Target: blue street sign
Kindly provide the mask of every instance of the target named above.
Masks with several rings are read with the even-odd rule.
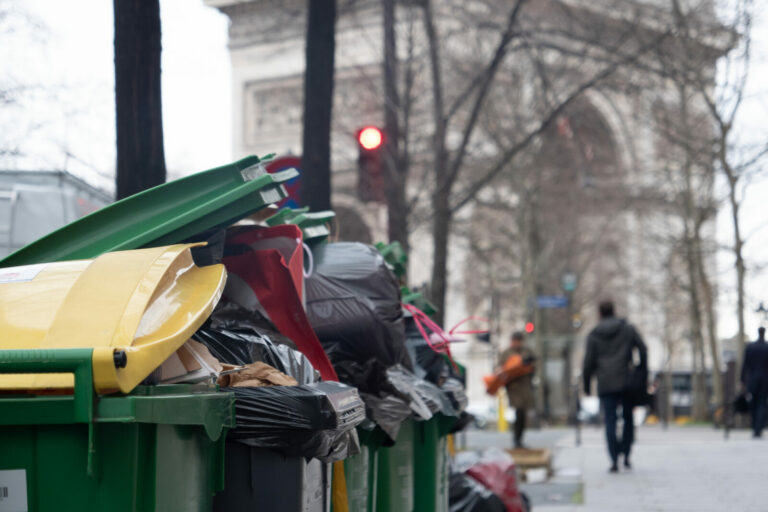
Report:
[[[568,297],[564,296],[537,296],[537,306],[542,309],[554,309],[563,308],[567,307],[569,302]]]

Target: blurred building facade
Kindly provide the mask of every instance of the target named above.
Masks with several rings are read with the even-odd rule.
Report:
[[[114,199],[109,194],[64,171],[0,171],[0,259],[45,235],[111,203]]]
[[[497,351],[505,347],[510,334],[531,320],[536,326],[530,342],[547,355],[538,376],[547,375],[552,414],[563,415],[583,350],[583,338],[597,320],[596,303],[602,296],[615,298],[620,316],[628,316],[639,328],[649,344],[652,370],[692,368],[690,317],[686,302],[682,253],[674,240],[684,228],[677,202],[680,185],[670,169],[680,156],[662,127],[679,111],[680,97],[674,82],[632,65],[598,87],[591,88],[564,109],[521,160],[518,171],[508,173],[479,194],[479,200],[458,214],[452,238],[446,318],[449,326],[472,313],[492,317],[492,344],[471,340],[453,350],[472,373],[468,391],[472,401],[486,402],[479,376],[491,371]],[[203,0],[230,17],[234,157],[268,153],[301,154],[306,7],[305,0]],[[343,237],[346,225],[354,237],[368,242],[386,239],[386,209],[384,204],[360,201],[356,195],[357,130],[366,125],[383,125],[383,34],[380,1],[339,1],[336,43],[336,74],[332,138],[333,200]],[[558,31],[578,18],[583,26],[603,27],[605,37],[616,36],[618,26],[629,19],[637,32],[625,36],[647,41],[665,31],[668,2],[565,1],[537,2],[525,22],[551,34],[555,45]],[[421,206],[429,196],[416,201],[411,220],[410,282],[428,283],[431,266],[429,210]],[[399,56],[402,61],[426,53],[417,8],[399,3],[397,23]],[[528,91],[535,70],[510,66],[499,79],[518,100],[536,97],[538,91]],[[413,133],[412,195],[418,198],[427,166],[418,153],[429,154],[429,134]],[[713,85],[716,59],[725,51],[724,43],[704,30],[699,40],[701,66],[711,71]],[[711,164],[702,161],[694,172],[698,202],[712,204]],[[577,54],[560,62],[544,59],[564,79],[578,80],[586,74]],[[429,111],[430,89],[419,81],[427,71],[416,72],[414,112]],[[536,306],[538,296],[568,296],[568,308],[548,309]],[[696,14],[703,26],[716,26],[711,2],[697,2]],[[714,245],[714,214],[703,228],[705,245]],[[679,51],[672,34],[652,53]],[[456,20],[446,13],[440,21],[445,32],[456,30]],[[577,277],[576,290],[563,290],[565,274]],[[479,9],[492,9],[493,1],[463,2]],[[506,114],[503,95],[495,110]],[[707,266],[714,269],[714,256],[707,256]],[[493,118],[483,120],[492,131]],[[512,129],[500,123],[498,132]],[[693,104],[693,113],[704,107]]]

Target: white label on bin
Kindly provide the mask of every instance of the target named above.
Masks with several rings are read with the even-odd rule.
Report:
[[[20,282],[31,281],[48,265],[46,264],[35,264],[37,265],[21,266],[4,268],[0,269],[0,284]]]
[[[28,512],[26,470],[22,469],[16,470],[0,470],[0,512]]]

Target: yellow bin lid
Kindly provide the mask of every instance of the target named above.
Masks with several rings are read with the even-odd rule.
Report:
[[[5,268],[0,268],[0,349],[54,349],[93,348],[93,377],[95,390],[100,393],[129,392],[179,348],[211,314],[222,293],[226,278],[224,265],[198,267],[194,264],[190,249],[198,243],[107,253],[94,259]],[[74,377],[70,374],[0,375],[0,390],[16,390],[74,388]],[[127,355],[124,367],[116,368],[114,352],[121,349]]]

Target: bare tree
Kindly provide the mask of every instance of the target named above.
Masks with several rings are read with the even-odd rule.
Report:
[[[740,205],[743,195],[739,191],[744,184],[747,175],[755,172],[768,151],[768,144],[752,148],[738,140],[734,134],[734,127],[742,110],[751,59],[751,34],[753,3],[749,0],[737,2],[734,11],[734,18],[728,27],[731,33],[739,35],[740,42],[727,56],[723,65],[723,79],[715,90],[700,69],[690,65],[686,77],[693,88],[706,104],[713,124],[712,148],[715,167],[725,178],[727,186],[727,203],[731,213],[731,223],[735,234],[732,247],[736,277],[737,302],[736,309],[738,323],[737,340],[739,368],[746,344],[745,323],[745,280],[747,271],[744,258],[745,241],[741,226]],[[691,28],[683,22],[683,27],[687,32]]]
[[[166,167],[164,154],[161,93],[161,30],[159,0],[113,0],[115,29],[115,91],[116,113],[117,159],[116,196],[120,199],[162,183],[166,180]]]
[[[661,74],[674,83],[678,91],[680,110],[673,120],[667,118],[663,121],[668,139],[682,151],[682,175],[685,179],[685,189],[682,193],[684,230],[683,236],[689,279],[687,287],[691,305],[691,330],[695,354],[694,359],[698,372],[695,378],[694,415],[700,418],[706,414],[704,374],[706,363],[702,338],[705,332],[711,360],[714,389],[713,397],[716,407],[722,407],[722,373],[721,350],[717,339],[716,324],[715,291],[708,269],[717,248],[706,246],[702,232],[706,224],[712,222],[715,206],[712,202],[715,170],[723,173],[727,187],[727,199],[734,231],[734,242],[731,248],[735,258],[738,330],[738,358],[742,356],[745,344],[744,321],[746,267],[743,255],[744,240],[741,232],[738,189],[743,176],[750,172],[766,153],[768,146],[746,149],[734,137],[734,126],[743,101],[750,60],[750,38],[752,1],[737,2],[733,19],[713,27],[701,23],[701,16],[695,7],[686,9],[678,0],[670,0],[678,32],[678,51],[660,56]],[[719,57],[705,54],[714,52],[728,53],[722,64],[721,82],[716,84],[714,75],[708,67],[700,65],[702,58]],[[713,48],[705,49],[701,43],[703,34],[716,42]],[[697,179],[705,194],[697,193],[694,184]],[[698,120],[690,111],[691,105],[697,105]],[[736,45],[735,37],[740,37],[740,43]]]
[[[468,70],[453,65],[452,70],[460,69],[451,78],[452,90],[450,96],[446,93],[444,72],[443,41],[438,32],[437,16],[431,1],[423,2],[424,25],[429,51],[433,105],[432,122],[433,128],[431,173],[433,178],[431,204],[434,257],[431,284],[432,298],[442,315],[447,287],[447,271],[451,226],[457,213],[476,199],[477,195],[539,139],[541,135],[573,101],[592,88],[607,81],[621,69],[640,59],[669,35],[671,27],[656,31],[645,40],[636,36],[642,33],[638,26],[629,24],[618,28],[610,27],[612,38],[596,37],[588,31],[589,24],[596,21],[583,13],[581,19],[564,4],[553,1],[535,5],[519,0],[510,5],[489,2],[487,11],[494,14],[493,20],[476,21],[489,29],[483,34],[496,34],[495,44],[486,36],[478,37],[478,51]],[[504,142],[483,155],[482,146],[489,135],[478,130],[500,70],[508,66],[519,66],[524,63],[531,71],[524,79],[534,79],[543,91],[534,103],[535,107]],[[557,38],[546,32],[536,23],[553,12],[571,25],[557,27]],[[569,53],[577,40],[583,49],[576,55]],[[552,65],[559,55],[571,60]],[[558,80],[554,77],[567,73],[568,80]],[[460,82],[459,73],[465,74],[465,86]],[[450,9],[462,11],[460,7],[452,4]],[[510,62],[509,54],[514,54],[517,60]],[[452,64],[462,57],[453,55]],[[505,16],[498,16],[500,8]]]

